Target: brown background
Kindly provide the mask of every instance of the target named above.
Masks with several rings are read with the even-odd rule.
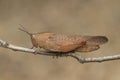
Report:
[[[52,32],[68,34],[75,35],[104,35],[108,37],[109,38],[109,42],[101,47],[102,48],[98,50],[90,53],[77,53],[80,55],[84,57],[93,57],[104,56],[109,55],[120,54],[120,4],[120,0],[0,0],[0,38],[6,41],[16,45],[27,47],[31,47],[32,45],[30,41],[30,39],[28,35],[18,30],[19,24],[23,24],[29,31],[34,32],[52,31]],[[120,80],[120,61],[114,61],[99,63],[94,63],[82,64],[78,63],[75,59],[71,58],[64,58],[52,59],[52,57],[44,56],[40,55],[36,55],[19,52],[15,52],[11,50],[0,48],[0,80]]]

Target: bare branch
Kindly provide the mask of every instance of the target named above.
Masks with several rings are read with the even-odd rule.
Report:
[[[85,63],[96,62],[100,62],[109,61],[116,60],[120,60],[120,55],[118,55],[106,56],[93,58],[87,58],[77,57],[76,55],[70,54],[72,55],[68,55],[76,59],[81,63]]]
[[[4,41],[0,39],[0,47],[2,47],[10,49],[16,51],[18,51],[30,53],[35,53],[36,51],[36,50],[28,48],[21,47],[10,44],[5,41]],[[41,50],[41,51],[38,52],[37,50],[37,54],[44,55],[53,56],[57,56],[55,54],[44,52],[46,51]]]
[[[61,55],[61,57],[68,56],[72,57],[77,60],[81,63],[85,63],[94,62],[102,62],[106,61],[119,60],[120,59],[120,55],[104,56],[103,57],[89,58],[84,58],[80,56],[79,57],[74,54],[76,53],[69,53]],[[7,42],[0,39],[0,47],[2,47],[10,49],[16,51],[18,51],[30,53],[35,53],[36,51],[36,50],[22,47],[17,46],[7,43]],[[36,52],[38,53],[37,54],[51,56],[56,56],[56,53],[51,53],[41,50]]]

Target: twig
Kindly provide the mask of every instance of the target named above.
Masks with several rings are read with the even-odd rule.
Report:
[[[120,60],[120,55],[114,55],[108,56],[98,57],[92,58],[88,58],[76,57],[78,56],[71,54],[73,55],[68,55],[76,59],[81,63],[85,63],[96,62],[100,62],[109,61],[116,60]]]
[[[76,53],[68,53],[64,55],[63,53],[62,57],[67,56],[73,57],[73,58],[77,60],[81,63],[85,63],[94,62],[102,62],[106,61],[119,60],[120,59],[120,55],[104,56],[103,57],[89,58],[84,58],[79,56],[79,57],[74,54]],[[0,47],[2,47],[10,49],[16,51],[18,51],[30,53],[35,53],[36,51],[36,50],[22,47],[17,46],[7,43],[7,42],[0,39]],[[51,53],[41,50],[38,52],[37,50],[37,54],[51,56],[56,56],[56,54],[55,53]]]

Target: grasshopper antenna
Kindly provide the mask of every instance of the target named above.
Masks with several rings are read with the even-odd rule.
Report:
[[[19,27],[18,29],[26,33],[31,36],[34,34],[32,33],[31,33],[27,30],[26,29],[23,25],[19,24],[20,25],[20,29]]]

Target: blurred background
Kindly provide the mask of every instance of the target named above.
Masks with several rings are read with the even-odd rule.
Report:
[[[88,53],[76,53],[80,55],[78,56],[89,57],[95,57],[111,55],[120,54],[120,4],[120,0],[0,0],[0,39],[4,40],[8,42],[16,45],[30,48],[32,45],[30,39],[30,37],[26,34],[18,30],[20,24],[24,25],[30,32],[39,32],[48,31],[65,34],[74,35],[101,35],[109,37],[109,41],[106,45],[102,45],[100,49],[96,51]],[[81,64],[74,59],[70,57],[64,57],[56,59],[52,59],[54,58],[48,56],[38,55],[29,54],[22,52],[17,52],[10,50],[2,48],[0,48],[0,80],[120,80],[120,60],[100,63],[93,63]]]

